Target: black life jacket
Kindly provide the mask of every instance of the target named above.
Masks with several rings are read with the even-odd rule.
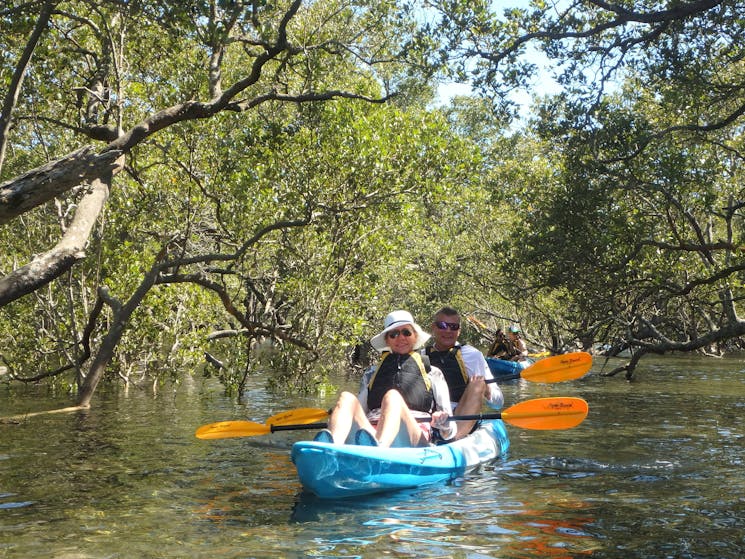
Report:
[[[410,409],[430,413],[434,408],[434,396],[428,373],[430,369],[429,359],[425,356],[415,352],[406,355],[394,354],[390,352],[384,352],[379,363],[368,384],[368,394],[367,403],[370,410],[381,408],[383,397],[388,390],[395,389],[399,391]]]
[[[442,370],[449,389],[451,401],[458,402],[462,396],[469,380],[465,364],[462,357],[461,346],[457,345],[447,350],[441,351],[437,350],[433,345],[426,348],[426,354],[434,365]]]
[[[489,356],[501,356],[509,353],[510,349],[505,339],[496,339],[490,348],[488,352]]]

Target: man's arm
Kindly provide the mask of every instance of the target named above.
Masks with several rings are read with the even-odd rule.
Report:
[[[483,377],[487,382],[487,390],[486,397],[488,405],[495,409],[501,409],[504,404],[504,397],[502,392],[497,383],[493,381],[494,378],[482,353],[474,347],[469,345],[461,346],[461,352],[466,369],[469,377]]]
[[[443,374],[439,368],[432,366],[428,374],[432,384],[432,388],[435,401],[436,410],[445,412],[448,416],[452,416],[453,412],[451,404],[449,390]],[[449,421],[445,425],[438,428],[443,439],[448,440],[454,437],[457,431],[455,422]]]

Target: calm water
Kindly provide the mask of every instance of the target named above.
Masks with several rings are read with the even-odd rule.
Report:
[[[196,381],[156,394],[133,389],[98,394],[91,412],[31,418],[20,424],[0,425],[0,558],[173,558],[328,557],[579,558],[742,558],[745,554],[745,359],[712,360],[669,357],[645,361],[635,383],[596,375],[603,363],[597,360],[592,374],[578,381],[549,385],[513,381],[503,386],[508,404],[535,397],[579,395],[590,402],[590,417],[574,430],[537,432],[508,427],[512,442],[510,455],[454,483],[348,502],[324,502],[301,493],[289,456],[290,445],[309,432],[287,432],[261,437],[202,442],[192,436],[198,425],[226,419],[247,418],[260,421],[279,411],[296,407],[331,405],[331,401],[268,396],[258,387],[250,392],[248,405],[239,405],[224,397],[218,385]],[[11,391],[0,386],[0,416],[68,405],[37,389]]]

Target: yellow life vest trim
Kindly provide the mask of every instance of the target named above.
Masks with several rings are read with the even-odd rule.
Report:
[[[467,369],[464,361],[462,357],[462,353],[461,346],[456,346],[456,359],[459,365],[461,373],[465,382],[468,383],[469,379],[467,373]]]
[[[421,373],[427,390],[431,390],[431,381],[425,367],[422,357],[419,353],[414,351],[409,354],[414,360],[416,362]],[[384,351],[381,355],[381,358],[378,363],[375,370],[371,376],[368,386],[368,390],[371,390],[375,379],[384,361],[392,353],[388,351]]]

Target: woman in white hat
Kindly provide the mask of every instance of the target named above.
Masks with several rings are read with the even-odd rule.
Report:
[[[452,411],[447,385],[440,369],[430,366],[428,358],[417,352],[430,337],[414,320],[410,312],[399,310],[386,315],[383,330],[371,339],[371,345],[382,354],[380,361],[365,372],[362,379],[360,393],[356,396],[349,392],[342,392],[331,415],[328,429],[320,432],[314,440],[325,442],[350,443],[385,447],[394,446],[425,446],[430,443],[433,428],[438,428],[441,438],[448,440],[455,435],[454,423],[448,421]],[[429,422],[419,422],[416,418],[428,418]]]

